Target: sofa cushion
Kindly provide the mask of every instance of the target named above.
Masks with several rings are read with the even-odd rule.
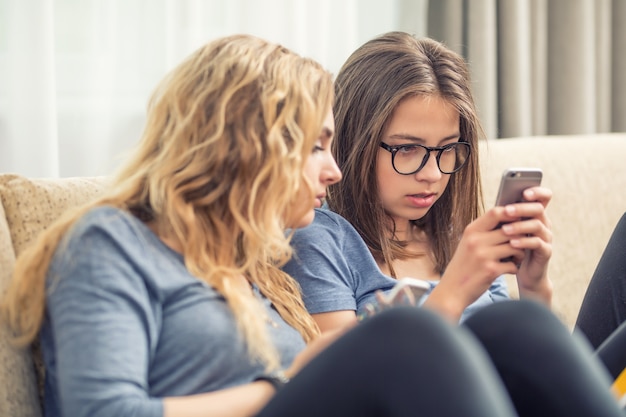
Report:
[[[3,293],[11,278],[16,256],[20,254],[34,239],[45,228],[69,208],[82,204],[96,197],[102,189],[105,182],[104,178],[29,179],[15,175],[0,175],[0,258],[0,289]],[[41,417],[40,395],[42,391],[43,369],[39,356],[34,354],[36,366],[30,349],[18,349],[9,344],[6,326],[2,325],[0,329],[0,381],[3,381],[0,396],[0,415],[16,417],[29,416]],[[37,379],[40,383],[38,389]]]
[[[2,175],[0,181],[0,195],[10,229],[15,254],[19,256],[23,249],[52,222],[69,209],[82,204],[96,197],[102,189],[105,182],[105,177],[49,179],[29,179],[15,175]]]
[[[17,349],[8,342],[8,330],[3,324],[0,328],[0,381],[3,381],[0,390],[0,416],[32,416],[37,417],[41,416],[41,408],[39,404],[39,399],[32,357],[27,350]],[[15,261],[15,255],[11,245],[9,227],[6,221],[2,205],[0,205],[0,291],[4,292],[10,279]]]

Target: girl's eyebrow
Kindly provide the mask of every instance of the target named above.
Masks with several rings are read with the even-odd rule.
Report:
[[[391,135],[387,138],[392,139],[408,140],[413,142],[424,143],[427,141],[423,139],[409,134],[403,134],[399,133],[401,134],[395,134]],[[458,139],[460,138],[460,133],[456,133],[445,137],[438,142],[444,142],[449,140]]]

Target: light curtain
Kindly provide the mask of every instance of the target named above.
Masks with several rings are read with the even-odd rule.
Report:
[[[299,53],[316,59],[335,73],[352,50],[369,38],[398,27],[400,1],[377,0],[11,0],[0,0],[0,173],[12,172],[36,177],[53,176],[109,175],[139,139],[143,126],[147,101],[157,82],[184,57],[211,39],[236,33],[248,33],[281,43]],[[411,5],[415,17],[405,21],[413,26],[406,30],[417,32],[419,23],[425,21],[424,0]]]
[[[437,0],[429,2],[428,35],[445,42],[466,57],[471,65],[474,91],[488,138],[508,137],[626,131],[626,0]]]
[[[301,54],[312,57],[336,73],[347,56],[361,43],[383,32],[398,29],[441,40],[464,55],[470,63],[476,100],[489,138],[539,135],[626,131],[626,0],[316,0],[0,0],[0,171],[32,176],[109,175],[138,141],[144,124],[146,103],[154,86],[176,63],[208,40],[234,33],[249,33],[279,42]]]

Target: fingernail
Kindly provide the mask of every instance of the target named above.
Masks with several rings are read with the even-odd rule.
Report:
[[[505,207],[505,212],[510,215],[511,215],[515,214],[515,210],[516,210],[514,206],[510,205],[509,205]]]
[[[513,231],[513,227],[510,225],[506,224],[502,226],[502,230],[506,233],[511,233]]]

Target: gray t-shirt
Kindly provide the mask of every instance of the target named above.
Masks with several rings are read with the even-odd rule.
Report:
[[[42,351],[46,368],[45,415],[49,417],[66,416],[76,417],[163,416],[162,398],[208,392],[251,382],[265,372],[263,366],[250,360],[227,303],[213,288],[191,275],[185,267],[182,256],[169,248],[145,225],[127,212],[110,207],[101,207],[92,210],[79,220],[66,236],[56,253],[48,273],[47,304],[46,316],[41,333]],[[282,366],[288,367],[297,353],[306,346],[300,334],[283,321],[267,300],[255,289],[257,296],[267,308],[269,331],[281,355]]]
[[[376,290],[389,291],[397,281],[383,274],[365,243],[357,231],[345,218],[327,209],[317,209],[313,223],[306,227],[295,231],[292,242],[295,253],[293,258],[282,268],[298,281],[302,289],[304,301],[309,312],[313,314],[344,310],[353,310],[359,315],[364,313],[365,306],[369,303],[375,303],[375,295]],[[464,311],[460,321],[462,322],[478,309],[494,302],[510,298],[503,275],[494,281],[488,290]],[[438,281],[428,281],[431,287],[430,291],[422,299],[422,304]]]

